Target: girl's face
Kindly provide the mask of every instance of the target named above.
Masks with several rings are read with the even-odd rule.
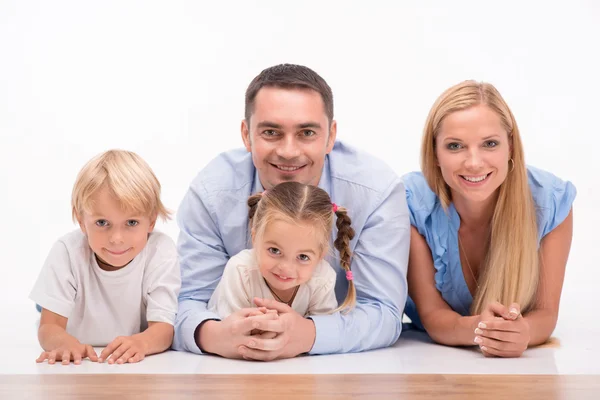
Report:
[[[271,288],[281,297],[292,293],[296,286],[300,285],[310,280],[316,267],[323,257],[321,233],[311,225],[304,223],[292,223],[279,219],[275,219],[266,226],[263,235],[258,240],[254,240],[253,246],[256,252],[261,273]]]
[[[502,124],[499,115],[484,105],[480,105],[452,113],[445,117],[436,139],[436,155],[443,178],[450,187],[454,201],[459,200],[469,202],[483,202],[489,200],[506,178],[509,168],[509,162],[511,150],[508,134]]]

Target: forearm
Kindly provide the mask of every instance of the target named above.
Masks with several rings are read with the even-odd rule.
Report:
[[[311,317],[314,322],[316,333],[314,344],[310,350],[310,354],[328,354],[357,352],[386,347],[394,344],[400,335],[402,327],[400,311],[380,303],[371,302],[369,303],[359,303],[354,310],[346,315],[339,313],[331,315],[319,315]]]
[[[201,330],[197,328],[204,322],[210,320],[219,320],[218,315],[207,310],[205,302],[188,299],[184,300],[180,300],[178,312],[175,324],[175,334],[173,344],[174,349],[180,351],[187,351],[202,355],[201,349],[198,345],[197,333]]]
[[[39,342],[44,351],[49,351],[57,349],[71,343],[75,343],[79,344],[79,341],[74,337],[66,332],[66,330],[60,326],[53,324],[41,324],[38,331],[38,336]]]
[[[479,323],[479,316],[462,316],[454,311],[445,309],[432,312],[422,318],[422,323],[430,337],[436,342],[442,344],[452,346],[464,346],[475,345],[474,341],[475,335],[474,331]]]
[[[542,344],[548,340],[555,328],[558,316],[557,313],[551,310],[542,309],[534,310],[523,316],[529,325],[530,338],[529,342],[529,346],[534,346]]]
[[[150,322],[150,326],[145,331],[132,336],[142,339],[146,347],[146,355],[156,354],[165,351],[171,346],[174,333],[174,329],[172,325],[164,322]]]

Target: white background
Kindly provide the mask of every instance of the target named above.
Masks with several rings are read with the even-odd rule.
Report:
[[[110,148],[132,149],[147,160],[163,184],[163,201],[175,212],[191,180],[208,161],[222,151],[242,145],[238,128],[243,115],[244,93],[249,81],[265,67],[284,62],[305,64],[320,73],[334,90],[338,137],[385,159],[399,175],[418,168],[420,139],[425,118],[436,97],[449,86],[468,78],[493,82],[513,109],[523,136],[527,162],[573,182],[577,188],[573,244],[566,276],[559,324],[574,324],[574,329],[594,322],[598,315],[594,296],[600,275],[597,259],[600,191],[598,141],[600,5],[595,1],[535,2],[510,1],[498,2],[426,2],[302,1],[186,1],[32,1],[0,0],[0,208],[3,213],[0,225],[0,256],[3,276],[0,280],[0,312],[17,317],[5,318],[0,328],[2,334],[35,336],[33,304],[27,297],[50,247],[57,238],[76,227],[70,220],[70,193],[77,172],[90,157]],[[172,221],[158,227],[176,239],[177,225]]]

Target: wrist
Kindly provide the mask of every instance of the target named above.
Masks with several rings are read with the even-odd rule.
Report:
[[[214,344],[219,342],[218,340],[214,341],[213,338],[215,337],[219,337],[219,332],[220,326],[221,321],[213,319],[209,319],[202,322],[198,325],[194,333],[195,340],[196,344],[201,351],[205,353],[219,354],[218,347],[219,346]]]
[[[304,318],[303,320],[304,328],[301,330],[304,332],[301,353],[299,354],[309,353],[312,349],[316,340],[316,327],[314,321],[310,318]]]

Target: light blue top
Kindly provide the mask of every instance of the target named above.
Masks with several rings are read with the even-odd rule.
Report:
[[[348,209],[356,235],[350,244],[353,255],[351,267],[357,292],[357,307],[346,315],[339,314],[312,316],[316,329],[316,339],[310,354],[355,352],[389,346],[397,340],[402,330],[401,318],[407,297],[407,270],[410,234],[410,222],[404,187],[399,177],[386,165],[376,158],[351,148],[338,141],[331,152],[326,158],[319,186],[330,194],[333,202]],[[201,353],[195,341],[194,333],[199,324],[208,319],[219,319],[217,315],[207,310],[207,304],[221,277],[228,259],[243,250],[249,248],[248,215],[247,199],[250,195],[263,190],[250,154],[244,148],[223,153],[207,165],[193,181],[178,210],[177,219],[180,229],[178,242],[182,279],[173,349]],[[340,303],[346,296],[348,284],[336,251],[326,258],[337,272],[336,297]]]
[[[452,203],[448,208],[448,213],[444,211],[438,198],[431,190],[421,172],[412,172],[403,177],[410,214],[411,223],[426,240],[431,250],[435,271],[435,283],[443,298],[453,310],[464,316],[468,315],[473,299],[463,275],[458,246],[458,231],[460,224],[460,218]],[[577,191],[572,183],[563,181],[550,173],[533,167],[528,167],[528,180],[536,208],[539,241],[557,226],[562,223],[569,213]],[[423,329],[413,301],[409,298],[404,311],[418,328]]]

